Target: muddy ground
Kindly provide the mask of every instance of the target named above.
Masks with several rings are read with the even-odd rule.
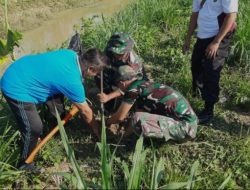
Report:
[[[21,4],[18,0],[8,0],[8,18],[9,24],[13,30],[17,30],[22,32],[28,30],[38,27],[42,22],[50,19],[54,14],[64,10],[78,7],[77,8],[85,6],[102,1],[103,0],[46,0],[41,1],[39,0],[23,0]],[[0,14],[0,37],[2,37],[4,33],[4,3],[5,2],[1,1]]]

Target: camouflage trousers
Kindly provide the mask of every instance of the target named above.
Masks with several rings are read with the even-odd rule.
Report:
[[[182,140],[187,137],[195,138],[197,130],[197,122],[191,124],[185,121],[177,121],[172,118],[165,116],[143,112],[136,112],[132,115],[131,119],[131,123],[132,127],[138,135],[138,132],[143,134],[143,136],[148,137],[161,138],[165,138],[166,141],[170,140],[170,139],[178,141]]]

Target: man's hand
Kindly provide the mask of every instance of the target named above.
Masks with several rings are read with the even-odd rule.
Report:
[[[220,43],[218,42],[213,42],[215,41],[211,42],[205,51],[206,53],[207,58],[211,59],[216,57],[219,46]]]
[[[187,41],[186,39],[183,45],[182,50],[183,54],[185,54],[189,51],[190,47],[190,40],[188,39]]]
[[[105,103],[109,101],[109,95],[108,95],[104,93],[100,93],[96,95],[98,96],[97,97],[101,103]]]

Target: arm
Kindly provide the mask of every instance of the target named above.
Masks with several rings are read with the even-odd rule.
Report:
[[[186,53],[189,49],[192,35],[193,35],[195,28],[196,30],[197,25],[197,21],[199,12],[193,12],[190,18],[190,21],[187,34],[184,42],[183,49],[183,53]]]
[[[86,102],[82,103],[74,103],[74,104],[80,111],[80,112],[82,115],[87,124],[91,127],[95,135],[100,139],[100,134],[98,129],[99,125],[93,116],[93,112],[92,110]]]
[[[108,94],[103,93],[99,94],[97,94],[97,96],[100,102],[105,103],[115,98],[119,97],[123,95],[122,91],[119,89],[116,90]]]
[[[130,104],[123,102],[122,103],[118,109],[117,112],[112,115],[111,118],[108,119],[107,124],[108,125],[114,124],[124,120],[126,117],[129,111],[133,105],[134,104]]]
[[[221,42],[226,35],[230,30],[232,25],[236,18],[236,12],[232,13],[227,13],[223,23],[218,34],[217,35],[207,48],[206,50],[206,54],[208,58],[214,58],[216,56],[217,52],[218,49]]]

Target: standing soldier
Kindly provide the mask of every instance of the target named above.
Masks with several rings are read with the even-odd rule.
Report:
[[[193,85],[193,92],[195,96],[198,87],[201,91],[202,99],[206,102],[203,111],[198,115],[200,123],[204,123],[209,122],[212,117],[215,103],[218,102],[219,92],[219,85],[220,73],[224,64],[225,60],[228,56],[230,43],[234,33],[236,25],[235,21],[238,10],[238,0],[193,0],[193,12],[190,19],[189,27],[183,47],[183,52],[187,52],[189,48],[192,35],[197,26],[197,40],[193,50],[191,71],[192,69]]]
[[[105,103],[105,109],[108,111],[114,111],[115,107],[115,100],[111,101],[110,100],[114,99],[122,95],[122,91],[119,90],[114,82],[115,80],[114,75],[115,77],[115,73],[120,66],[126,65],[130,66],[134,70],[138,77],[142,79],[142,78],[147,79],[146,75],[144,71],[143,62],[141,58],[135,53],[133,49],[134,47],[134,42],[130,36],[126,33],[114,33],[110,38],[107,44],[105,51],[111,65],[111,68],[106,68],[104,71],[104,93],[102,94],[98,94],[99,100],[104,103]],[[100,77],[96,77],[97,81],[96,79],[97,84],[100,84]]]
[[[122,103],[116,113],[113,114],[109,120],[108,118],[107,125],[114,124],[123,121],[134,104],[136,105],[137,111],[131,115],[131,124],[127,130],[131,132],[134,129],[139,129],[145,137],[150,137],[163,138],[167,141],[171,139],[179,141],[187,137],[195,138],[197,129],[197,118],[193,110],[186,99],[177,91],[166,85],[151,82],[141,79],[138,80],[136,74],[132,68],[128,66],[120,66],[116,76],[116,80],[120,89],[124,91]]]

